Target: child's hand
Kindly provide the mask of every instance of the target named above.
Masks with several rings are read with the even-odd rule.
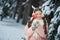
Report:
[[[39,34],[36,32],[32,35],[36,38],[38,38]]]

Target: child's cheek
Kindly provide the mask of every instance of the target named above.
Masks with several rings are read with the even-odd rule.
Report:
[[[42,17],[39,15],[37,15],[37,18]]]
[[[35,14],[31,16],[34,18],[35,20],[38,16]]]

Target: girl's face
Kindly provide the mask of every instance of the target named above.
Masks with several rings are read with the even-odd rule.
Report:
[[[35,12],[36,15],[37,13],[37,18],[42,18],[42,12],[38,10],[38,11]]]

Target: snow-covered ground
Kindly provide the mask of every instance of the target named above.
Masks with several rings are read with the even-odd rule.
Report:
[[[16,23],[16,20],[15,20],[11,18],[4,18],[3,21],[0,21],[0,40],[24,40],[20,38],[24,37],[24,29],[25,25],[22,25],[20,20],[20,23]],[[1,6],[0,8],[1,10]],[[1,11],[0,10],[0,12],[1,12]]]
[[[25,26],[20,23],[17,23],[12,19],[7,18],[2,21],[0,21],[0,40],[21,40],[21,37],[24,37],[24,28]]]

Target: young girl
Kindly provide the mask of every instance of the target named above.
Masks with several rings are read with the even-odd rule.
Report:
[[[33,14],[31,19],[27,24],[25,28],[24,32],[26,36],[26,40],[47,40],[47,36],[48,26],[47,22],[45,18],[43,18],[42,11],[41,9],[37,8],[34,10],[34,14]]]

